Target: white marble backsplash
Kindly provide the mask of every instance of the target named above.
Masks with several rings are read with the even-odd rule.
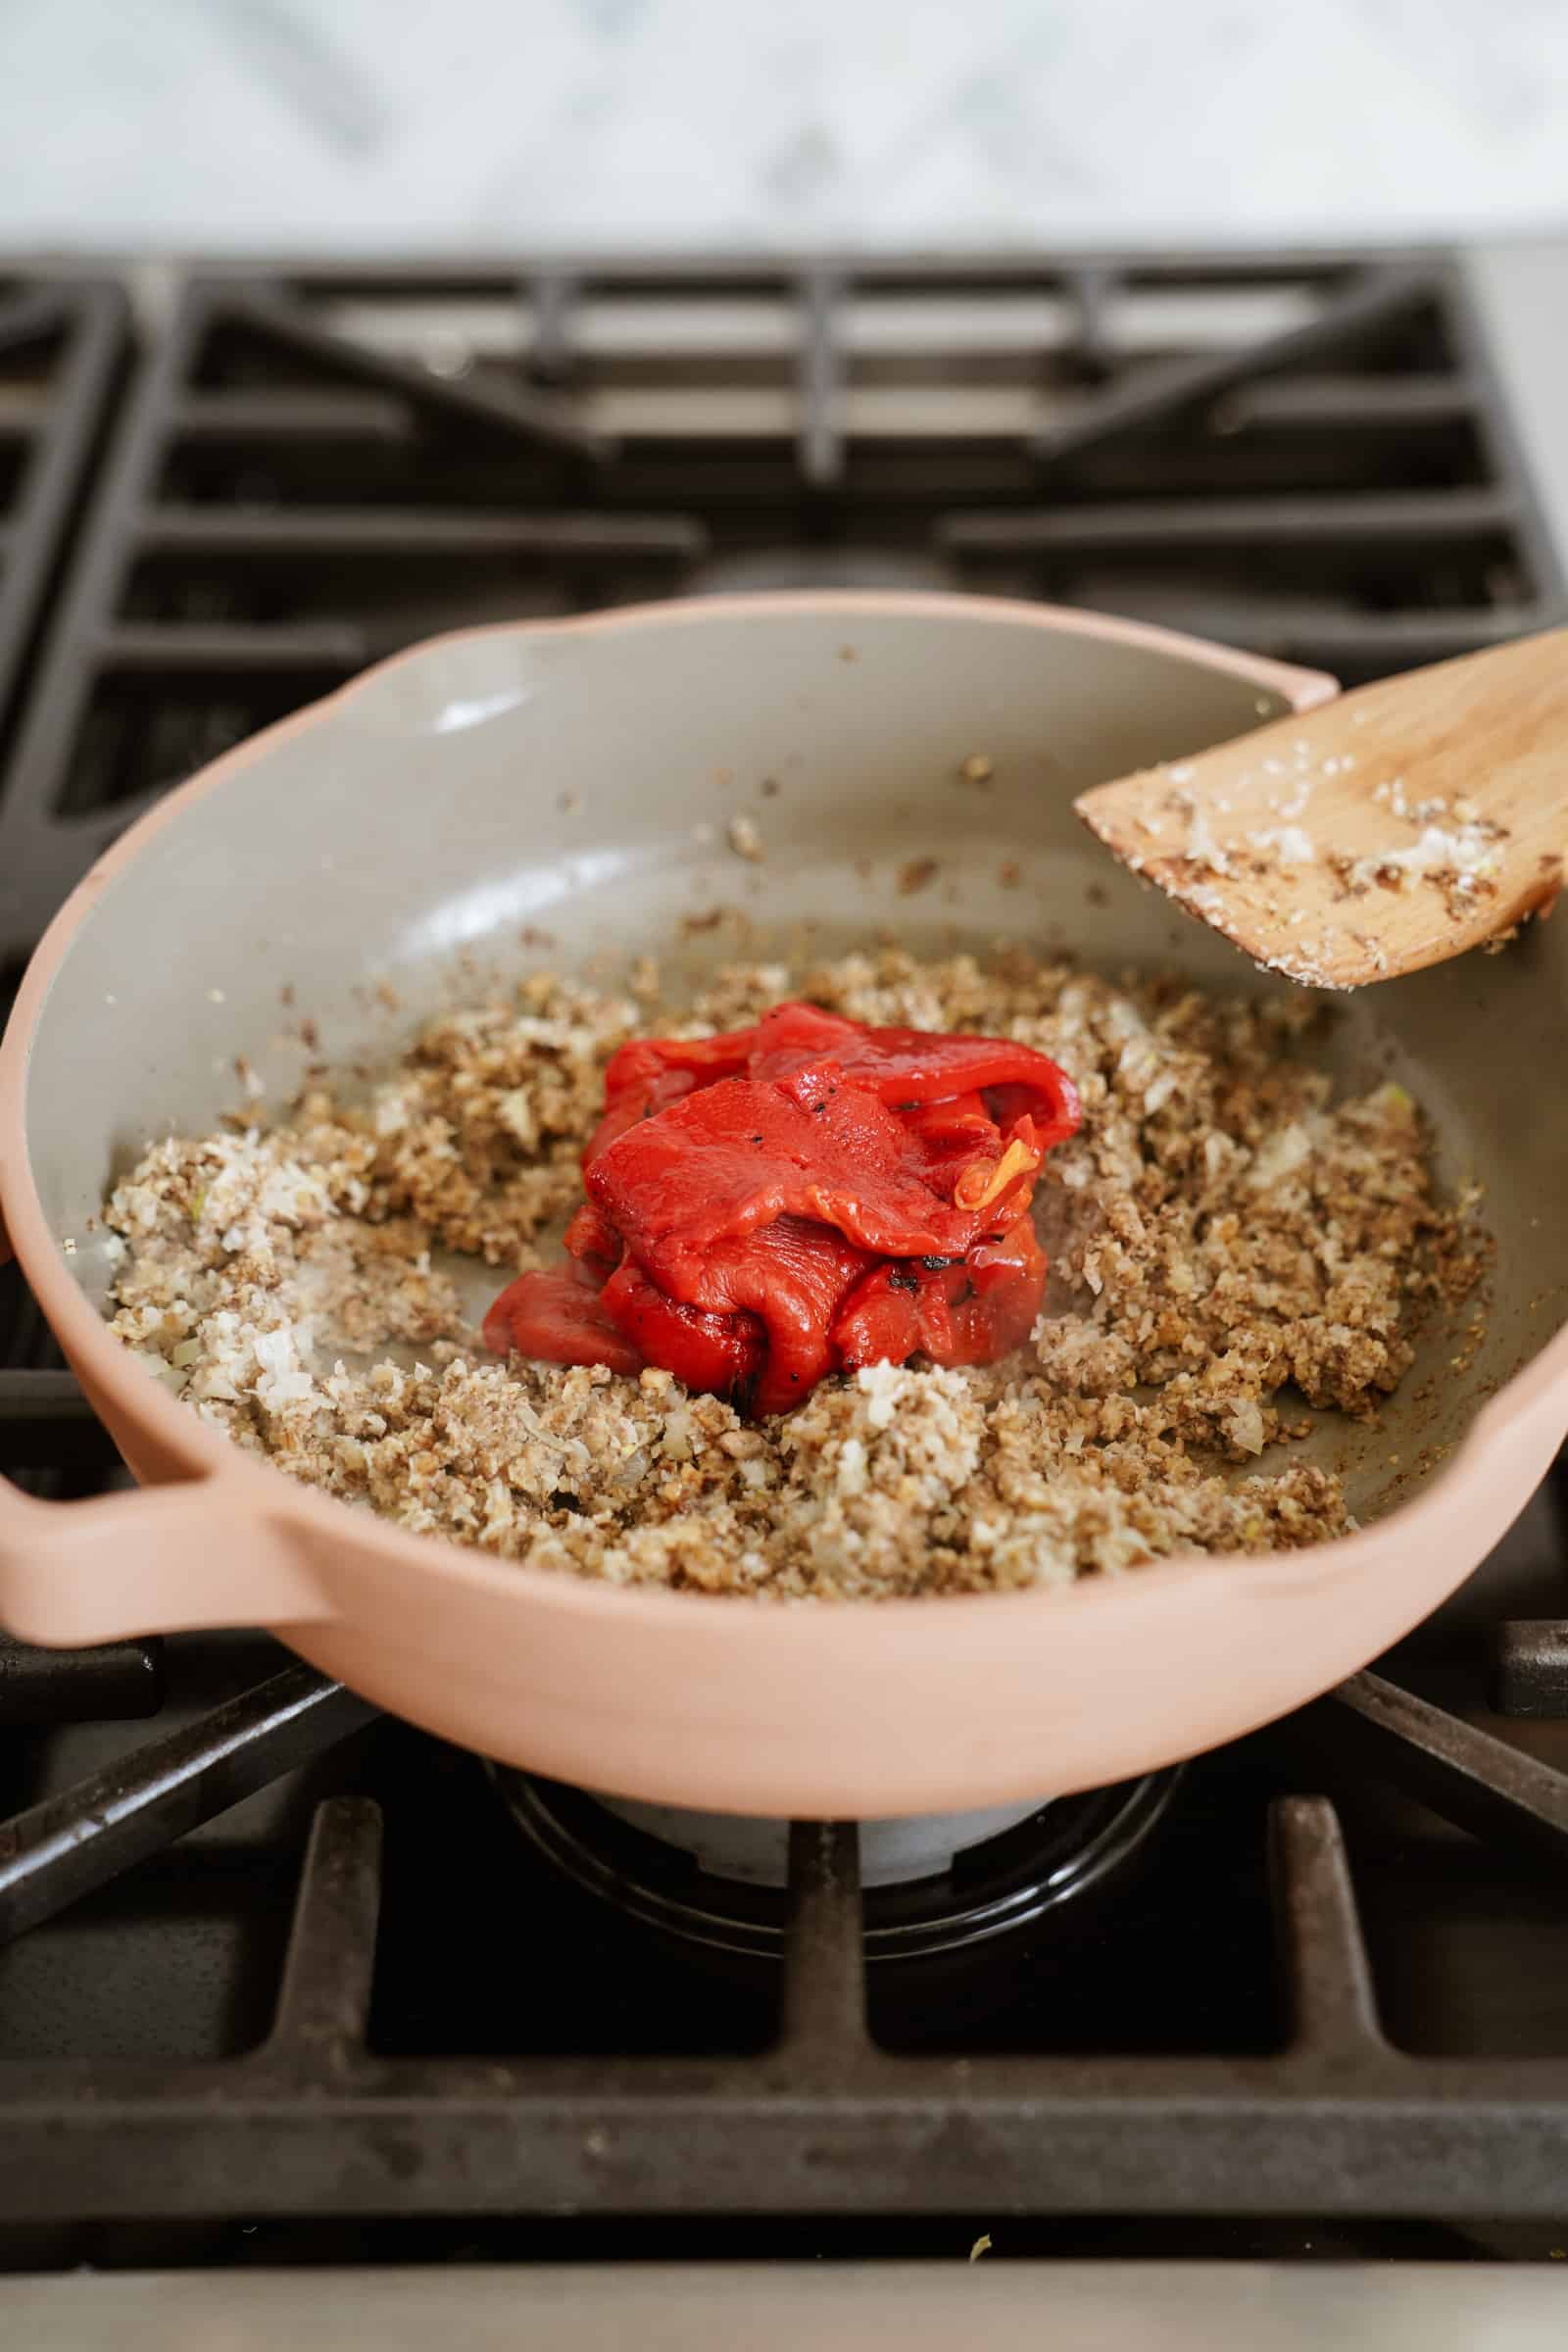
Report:
[[[552,247],[1268,243],[1506,233],[1568,225],[1568,0],[0,0],[0,246],[41,249],[309,250]]]

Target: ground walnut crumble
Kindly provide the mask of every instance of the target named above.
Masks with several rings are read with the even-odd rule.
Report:
[[[1340,1103],[1298,1045],[1317,1013],[1304,996],[1244,1005],[1169,981],[1109,982],[1018,955],[922,963],[889,951],[800,973],[759,964],[728,971],[697,1005],[687,1033],[737,1026],[793,993],[860,1020],[1006,1035],[1048,1053],[1075,1077],[1085,1104],[1082,1132],[1050,1156],[1040,1201],[1053,1286],[1029,1348],[985,1371],[876,1367],[822,1384],[794,1415],[750,1424],[717,1398],[689,1395],[668,1375],[501,1363],[482,1352],[432,1249],[478,1255],[503,1278],[547,1258],[581,1187],[575,1156],[599,1110],[605,1061],[626,1035],[653,1027],[658,975],[645,966],[622,998],[537,976],[513,1000],[437,1021],[362,1110],[308,1093],[283,1123],[160,1143],[112,1197],[109,1220],[122,1242],[112,1328],[211,1422],[290,1474],[416,1530],[606,1581],[784,1596],[881,1596],[1011,1588],[1131,1569],[1174,1550],[1300,1546],[1348,1527],[1338,1481],[1304,1462],[1238,1476],[1272,1442],[1305,1434],[1298,1400],[1365,1417],[1410,1364],[1409,1319],[1421,1297],[1455,1300],[1479,1275],[1478,1242],[1432,1195],[1421,1119],[1397,1086]]]

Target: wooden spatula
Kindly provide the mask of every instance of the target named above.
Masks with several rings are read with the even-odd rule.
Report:
[[[1383,681],[1188,759],[1091,789],[1075,805],[1087,824],[1118,858],[1265,966],[1310,986],[1347,989],[1410,972],[1508,935],[1527,914],[1546,912],[1562,885],[1568,853],[1568,629],[1557,630]]]

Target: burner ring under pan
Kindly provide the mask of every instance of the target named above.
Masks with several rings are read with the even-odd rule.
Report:
[[[865,1956],[877,1962],[948,1953],[1074,1916],[1086,1898],[1108,1889],[1141,1853],[1168,1806],[1180,1772],[1168,1770],[1113,1787],[993,1815],[861,1825]],[[780,1863],[788,1825],[627,1805],[503,1766],[488,1767],[507,1807],[534,1848],[576,1885],[646,1927],[688,1943],[750,1960],[779,1960],[786,1940],[787,1901]]]

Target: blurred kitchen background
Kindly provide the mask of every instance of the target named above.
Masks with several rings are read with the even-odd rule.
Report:
[[[1305,11],[1250,0],[0,0],[0,237],[12,250],[386,253],[559,247],[877,246],[1279,244],[1526,234],[1568,222],[1568,8],[1559,0],[1318,0]]]

